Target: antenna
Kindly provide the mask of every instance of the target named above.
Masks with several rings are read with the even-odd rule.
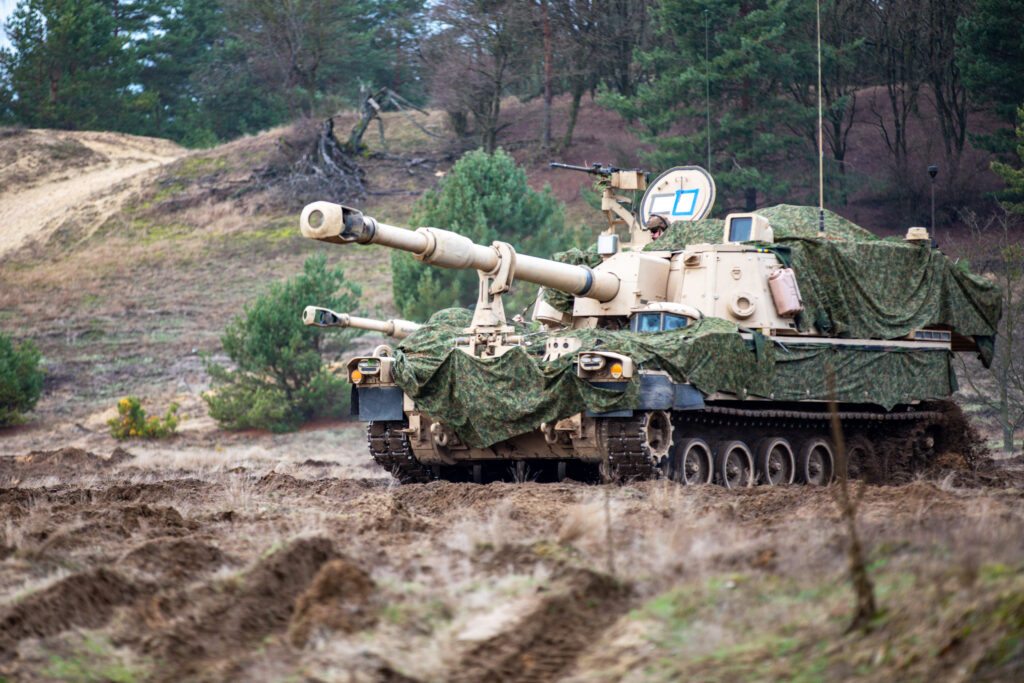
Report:
[[[816,36],[817,40],[817,73],[818,129],[819,175],[819,218],[818,237],[825,237],[823,198],[823,135],[822,130],[823,126],[822,101],[821,50],[821,39],[820,0],[816,0],[817,22]]]
[[[707,172],[711,173],[711,139],[710,116],[710,90],[709,67],[709,12],[706,8],[704,11],[705,29],[705,69],[706,91],[706,120],[707,142]]]

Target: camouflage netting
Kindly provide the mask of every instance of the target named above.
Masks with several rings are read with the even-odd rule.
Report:
[[[782,400],[827,399],[826,368],[835,367],[837,398],[842,401],[879,403],[886,408],[911,400],[947,396],[952,390],[948,352],[880,352],[857,348],[772,348],[763,337],[755,344],[742,339],[734,322],[707,318],[681,330],[638,335],[626,331],[578,330],[560,334],[581,339],[581,351],[598,350],[621,353],[631,357],[638,368],[666,370],[675,381],[688,381],[706,395],[717,391]],[[469,446],[484,447],[584,410],[602,412],[639,406],[639,380],[626,383],[623,390],[598,388],[576,376],[573,364],[577,353],[547,363],[541,360],[546,334],[533,335],[530,346],[516,347],[497,359],[478,359],[454,348],[454,340],[470,322],[472,314],[459,308],[437,312],[423,328],[401,342],[396,349],[395,381],[415,402],[417,407],[453,429]]]
[[[546,334],[532,336],[532,345],[515,348],[496,359],[478,359],[454,348],[453,339],[471,322],[468,310],[448,309],[435,314],[425,326],[397,345],[394,375],[396,383],[416,402],[416,406],[450,427],[468,444],[483,447],[538,427],[540,423],[564,418],[587,409],[599,412],[637,406],[639,381],[626,383],[624,390],[601,389],[576,376],[573,364],[575,353],[548,363],[541,359]],[[677,381],[688,380],[703,392],[723,391],[764,395],[768,392],[773,361],[771,353],[752,351],[738,334],[736,324],[718,319],[707,319],[685,329],[639,336],[629,332],[602,330],[577,330],[559,335],[581,338],[583,350],[605,350],[630,355],[637,367],[663,368]]]
[[[831,346],[797,347],[778,344],[775,348],[775,363],[771,399],[783,400],[827,399],[829,395],[828,384],[829,367],[835,372],[835,399],[841,402],[879,404],[887,410],[898,404],[916,400],[945,398],[956,390],[956,381],[951,362],[952,353],[942,350],[905,349],[881,351],[869,348]]]
[[[644,247],[645,251],[681,250],[692,244],[717,244],[722,242],[724,223],[722,219],[708,219],[688,222],[684,221],[672,223],[659,240]],[[755,212],[769,219],[776,241],[781,237],[816,237],[818,233],[819,217],[817,207],[789,205],[776,205]],[[878,241],[877,237],[867,230],[828,210],[824,210],[826,240]]]
[[[832,241],[800,237],[782,237],[775,244],[790,248],[792,264],[806,309],[797,322],[804,331],[813,325],[823,334],[844,338],[895,339],[927,326],[945,324],[965,336],[986,338],[995,335],[1001,312],[1001,298],[996,284],[955,265],[939,251],[928,246],[905,242],[876,241],[872,242]]]

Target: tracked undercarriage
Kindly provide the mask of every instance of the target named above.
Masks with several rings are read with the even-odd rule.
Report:
[[[408,420],[369,422],[367,429],[368,448],[375,461],[403,483],[423,483],[438,479],[481,482],[497,480],[559,481],[569,478],[585,481],[627,481],[666,477],[684,484],[718,483],[730,488],[754,485],[827,484],[836,477],[839,460],[831,429],[831,414],[827,410],[763,409],[711,405],[703,410],[672,413],[670,445],[657,442],[665,433],[652,436],[651,416],[593,418],[599,455],[586,461],[577,459],[568,439],[560,449],[555,443],[545,457],[516,458],[517,443],[497,444],[487,451],[464,450],[465,458],[428,465],[413,450]],[[868,410],[838,410],[849,477],[875,483],[900,481],[928,468],[937,456],[953,444],[951,429],[957,430],[962,446],[966,424],[958,408],[950,402],[936,402],[887,413]]]

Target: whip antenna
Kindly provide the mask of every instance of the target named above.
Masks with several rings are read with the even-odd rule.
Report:
[[[707,171],[711,173],[711,139],[710,116],[710,89],[709,66],[709,12],[706,8],[704,11],[705,29],[705,69],[706,91],[706,120],[707,142]]]
[[[819,180],[819,216],[818,237],[825,237],[823,189],[823,161],[822,104],[821,36],[820,5],[820,0],[816,0],[817,22],[817,74],[818,124]]]

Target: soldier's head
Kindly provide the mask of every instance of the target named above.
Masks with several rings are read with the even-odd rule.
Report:
[[[647,229],[651,232],[652,240],[658,240],[668,226],[667,220],[661,215],[655,214],[647,221]]]

